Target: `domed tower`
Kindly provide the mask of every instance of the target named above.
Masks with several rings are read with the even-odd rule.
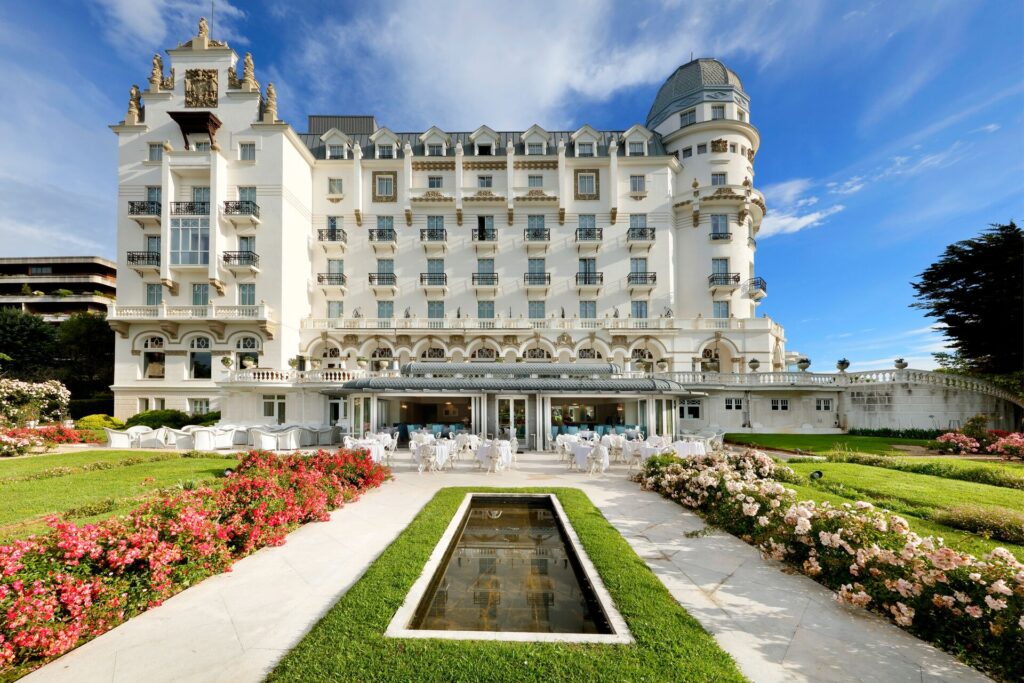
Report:
[[[678,306],[683,316],[744,319],[754,317],[756,304],[766,293],[766,285],[754,272],[755,238],[765,211],[763,196],[753,188],[753,161],[759,145],[759,133],[750,123],[750,102],[737,75],[716,59],[697,59],[679,67],[660,88],[647,118],[647,128],[659,134],[667,152],[677,157],[682,169],[675,175],[673,204],[677,242],[676,291],[680,293]]]

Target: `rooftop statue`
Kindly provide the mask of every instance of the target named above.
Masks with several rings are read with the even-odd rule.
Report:
[[[203,37],[208,37],[209,33],[208,25],[207,21],[205,17],[200,17],[198,25],[198,36]]]

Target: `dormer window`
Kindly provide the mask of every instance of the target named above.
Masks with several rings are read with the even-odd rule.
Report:
[[[432,143],[427,146],[427,156],[444,156],[444,146],[439,143]]]
[[[646,150],[646,143],[642,142],[628,142],[628,156],[645,156]]]
[[[535,156],[544,155],[544,143],[529,143],[527,146],[527,155]]]
[[[395,158],[394,151],[394,146],[390,144],[385,144],[377,146],[378,158],[383,159],[391,159]]]
[[[580,143],[578,146],[578,157],[594,157],[594,147],[593,143],[587,142],[585,143]]]
[[[345,159],[345,146],[340,144],[332,144],[328,145],[327,152],[328,159]]]
[[[696,123],[696,109],[690,109],[680,114],[680,127],[685,127]]]
[[[492,145],[488,144],[480,144],[477,148],[477,154],[480,156],[492,156]]]

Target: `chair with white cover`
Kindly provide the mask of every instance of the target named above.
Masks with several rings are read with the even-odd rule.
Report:
[[[488,464],[487,473],[495,472],[496,473],[501,471],[503,464],[499,441],[496,439],[491,442],[488,448]]]
[[[300,427],[292,427],[278,433],[278,450],[294,450],[299,449],[302,445],[302,434],[304,429]]]
[[[214,430],[207,428],[197,428],[190,432],[192,436],[195,449],[207,451],[214,450],[216,447]]]
[[[355,440],[349,435],[345,435],[343,438],[343,444],[346,449],[353,449],[355,446]]]
[[[436,463],[434,446],[430,444],[421,444],[416,451],[419,463],[418,470],[420,474],[425,470],[432,473],[436,468]]]
[[[192,434],[183,430],[168,428],[167,429],[165,438],[169,446],[177,450],[192,450],[194,447],[194,440]]]
[[[214,445],[217,450],[229,450],[234,447],[236,429],[232,427],[230,428],[214,428]]]
[[[336,428],[329,426],[320,426],[314,430],[316,438],[315,445],[322,446],[327,446],[331,445],[335,442],[336,434]]]
[[[162,449],[167,447],[166,438],[166,428],[162,427],[152,431],[142,433],[137,440],[137,446],[140,448],[155,448]]]
[[[627,474],[631,473],[635,466],[639,469],[643,469],[644,458],[642,452],[643,442],[637,441],[628,443],[624,447],[624,453],[628,463]]]
[[[385,449],[385,458],[386,464],[390,466],[398,445],[398,438],[392,438],[386,446]]]
[[[254,447],[260,450],[267,450],[274,451],[278,450],[278,433],[261,428],[251,428],[250,433]]]
[[[588,473],[591,475],[603,473],[607,463],[609,454],[607,448],[601,443],[594,445],[588,458]]]

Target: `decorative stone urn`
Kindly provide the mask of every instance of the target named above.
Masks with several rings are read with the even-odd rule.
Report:
[[[668,359],[659,359],[657,362],[657,366],[660,371],[666,371],[668,367]]]
[[[896,369],[901,370],[906,369],[909,364],[902,358],[897,358],[894,363]]]
[[[356,361],[359,368],[365,370],[368,366],[368,359],[364,357],[359,357]]]
[[[748,366],[752,372],[756,372],[760,366],[760,361],[756,358],[750,358],[752,359],[748,362]]]
[[[800,358],[797,363],[797,367],[801,372],[805,372],[811,365],[810,359],[806,358]]]
[[[836,366],[840,373],[844,373],[850,366],[850,362],[845,358],[843,358],[836,362]]]
[[[243,368],[248,369],[252,368],[256,366],[256,360],[250,357],[245,357],[242,361]]]

